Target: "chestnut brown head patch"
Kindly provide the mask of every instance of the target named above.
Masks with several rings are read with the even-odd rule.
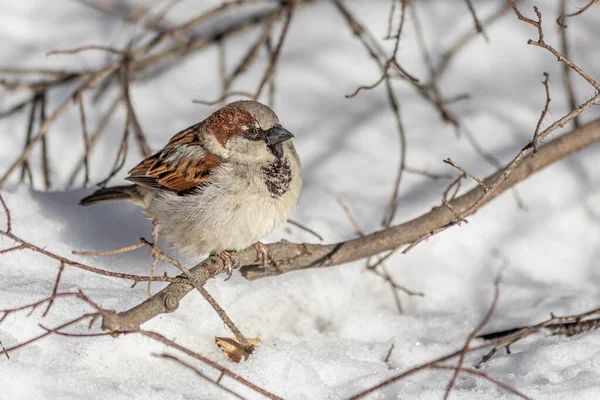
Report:
[[[231,137],[244,133],[244,127],[254,123],[254,119],[248,111],[235,107],[225,107],[212,114],[206,121],[206,127],[223,147]]]

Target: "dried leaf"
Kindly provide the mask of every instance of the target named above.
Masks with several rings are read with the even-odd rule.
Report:
[[[242,357],[247,360],[250,354],[243,347],[236,338],[215,337],[215,342],[219,348],[223,351],[225,357],[237,363],[241,361]],[[247,339],[250,345],[255,349],[259,346],[260,340],[257,336],[257,338],[249,338]]]

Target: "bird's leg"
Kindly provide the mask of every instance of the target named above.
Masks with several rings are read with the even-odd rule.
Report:
[[[257,253],[257,257],[256,261],[261,261],[262,266],[266,269],[268,268],[269,264],[269,252],[266,246],[260,242],[257,242],[252,245],[255,249]]]
[[[227,273],[228,277],[225,279],[227,280],[231,278],[233,271],[233,267],[237,262],[236,258],[230,253],[227,251],[223,251],[217,254],[217,256],[223,260]]]

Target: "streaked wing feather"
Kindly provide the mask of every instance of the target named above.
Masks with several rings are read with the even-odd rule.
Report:
[[[196,135],[198,125],[194,125],[172,137],[163,150],[147,158],[130,171],[127,179],[139,185],[182,193],[207,185],[210,172],[221,163],[221,158],[203,149]]]

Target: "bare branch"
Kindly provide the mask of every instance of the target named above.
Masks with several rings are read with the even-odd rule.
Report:
[[[562,28],[566,28],[567,27],[564,23],[565,19],[580,15],[588,9],[594,4],[598,3],[599,0],[590,0],[586,5],[576,12],[570,14],[566,14],[566,12],[565,7],[561,7],[561,15],[556,19],[557,24],[561,26]]]
[[[454,370],[451,380],[448,385],[444,399],[447,400],[451,391],[455,384],[461,369],[463,368],[463,363],[466,356],[470,349],[471,342],[489,322],[496,308],[499,297],[499,286],[501,279],[501,275],[498,275],[494,282],[494,291],[492,303],[485,316],[479,324],[469,335],[459,355],[456,367]]]
[[[473,19],[476,31],[481,34],[485,39],[485,40],[489,42],[489,38],[483,28],[483,27],[478,18],[476,12],[472,3],[471,0],[465,0],[465,2]]]
[[[299,244],[283,241],[266,246],[273,260],[267,269],[256,263],[256,253],[253,247],[239,252],[234,255],[241,266],[241,272],[244,277],[251,280],[277,275],[300,269],[328,267],[366,258],[375,254],[396,249],[403,245],[416,242],[427,232],[435,232],[455,221],[455,215],[442,205],[415,219],[366,236],[344,242],[326,245],[312,244]],[[487,186],[497,185],[494,189],[485,194],[480,185],[450,202],[457,213],[462,213],[468,209],[476,202],[482,206],[513,186],[549,165],[583,148],[600,141],[600,120],[596,120],[551,141],[540,147],[535,157],[523,155],[522,162],[514,166],[511,174],[505,175],[504,170],[500,170],[483,181]],[[110,319],[102,321],[105,329],[116,331],[138,330],[140,325],[160,314],[176,310],[181,299],[194,288],[190,285],[174,283],[130,310],[113,315]],[[210,257],[190,270],[197,278],[199,284],[224,272],[226,268],[222,259],[218,257]],[[586,108],[600,99],[598,94]]]
[[[204,374],[198,369],[189,364],[174,356],[169,354],[164,353],[156,355],[158,357],[174,361],[178,364],[183,366],[188,369],[192,371],[198,376],[209,383],[218,387],[222,389],[226,392],[235,397],[241,399],[245,398],[229,389],[219,384],[219,381],[214,381],[206,375]]]

